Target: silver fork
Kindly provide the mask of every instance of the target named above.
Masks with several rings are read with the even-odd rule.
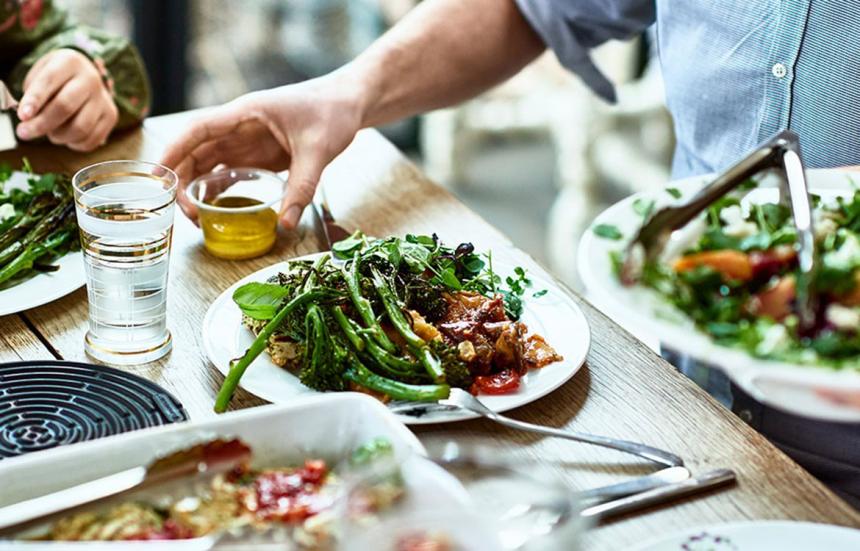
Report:
[[[478,399],[469,393],[459,388],[452,388],[449,397],[438,402],[439,409],[448,410],[456,409],[469,411],[508,427],[552,437],[557,437],[590,444],[612,449],[637,456],[652,462],[669,467],[683,466],[683,460],[678,456],[669,452],[639,443],[580,432],[558,429],[516,420],[499,414],[491,410]],[[434,409],[432,403],[408,402],[394,402],[388,405],[392,412],[408,416],[410,412],[425,413]]]

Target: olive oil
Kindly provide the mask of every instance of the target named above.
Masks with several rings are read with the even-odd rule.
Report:
[[[277,236],[277,214],[272,208],[262,208],[258,210],[238,211],[233,212],[209,210],[202,207],[199,211],[199,219],[204,235],[204,242],[207,250],[215,256],[226,259],[247,259],[262,255],[269,251],[274,244]],[[217,198],[207,204],[226,209],[237,209],[256,206],[263,203],[255,199],[239,196],[228,196]]]

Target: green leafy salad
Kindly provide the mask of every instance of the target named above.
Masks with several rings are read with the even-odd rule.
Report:
[[[838,368],[857,368],[860,351],[860,190],[850,196],[824,201],[818,195],[812,195],[818,269],[812,284],[817,296],[816,321],[813,328],[801,330],[795,306],[795,283],[798,269],[795,249],[796,235],[789,207],[774,203],[742,204],[738,197],[726,196],[707,209],[704,220],[705,230],[692,245],[671,261],[650,261],[644,266],[641,283],[655,290],[719,344],[740,348],[757,357],[800,363],[826,365]],[[605,224],[594,232],[605,239],[620,239],[612,229]],[[618,276],[621,263],[621,253],[613,252],[612,260]]]
[[[79,248],[78,233],[73,196],[69,177],[59,174],[34,175],[25,158],[24,169],[29,175],[26,186],[13,186],[10,182],[13,172],[9,166],[0,164],[0,289],[13,286],[39,273],[55,271],[59,268],[51,263],[68,252]]]
[[[246,368],[265,350],[275,364],[294,372],[305,386],[318,391],[366,391],[383,399],[429,401],[446,398],[452,386],[467,389],[475,393],[502,394],[516,391],[526,372],[562,359],[539,335],[531,334],[520,320],[527,292],[535,299],[544,293],[528,291],[532,284],[522,267],[504,279],[493,270],[491,254],[478,254],[470,242],[447,248],[436,236],[411,236],[374,239],[358,233],[334,245],[331,254],[323,254],[316,260],[292,260],[287,270],[266,282],[252,282],[237,288],[232,298],[242,312],[244,323],[257,337],[243,356],[233,362],[216,401],[215,411],[224,411]]]

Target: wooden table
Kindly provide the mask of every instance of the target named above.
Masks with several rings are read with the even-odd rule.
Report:
[[[772,445],[579,296],[571,293],[590,323],[593,339],[587,363],[571,381],[537,402],[514,411],[511,415],[523,420],[637,440],[681,454],[694,473],[722,466],[736,470],[739,482],[735,487],[605,524],[588,534],[588,549],[616,549],[692,526],[749,519],[795,519],[860,527],[860,515]],[[447,242],[473,241],[477,248],[511,256],[537,274],[544,271],[527,255],[514,249],[509,240],[443,189],[429,181],[390,144],[374,131],[366,131],[327,169],[323,179],[334,215],[346,227],[359,227],[371,235],[435,232]],[[239,263],[213,259],[202,249],[201,234],[183,215],[176,218],[170,279],[168,317],[175,344],[172,354],[162,361],[129,369],[164,386],[182,401],[194,420],[211,417],[214,397],[222,378],[201,350],[201,324],[208,305],[227,287],[245,275],[283,259],[320,250],[308,216],[297,231],[282,235],[274,250],[264,257]],[[488,436],[510,447],[513,453],[545,462],[575,489],[596,486],[650,470],[648,466],[610,450],[553,439],[542,439],[496,426],[483,420],[420,428],[419,436],[467,437]],[[0,318],[0,361],[55,358],[86,361],[83,345],[87,316],[86,292],[82,289],[62,299],[26,312]],[[0,159],[17,165],[25,154],[38,171],[73,171],[92,162],[120,158],[158,160],[163,149],[187,120],[188,113],[149,119],[143,129],[122,135],[94,154],[80,155],[46,146],[28,146],[0,155]],[[234,407],[249,407],[264,403],[246,392],[238,392]]]

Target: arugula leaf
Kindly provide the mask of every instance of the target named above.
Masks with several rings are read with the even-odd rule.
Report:
[[[738,247],[743,251],[760,250],[765,250],[771,247],[772,243],[772,236],[765,232],[760,232],[746,237],[741,240]]]
[[[648,218],[652,212],[655,205],[655,201],[653,200],[642,198],[638,198],[634,200],[632,207],[635,212],[644,218]]]
[[[408,234],[404,237],[407,242],[422,245],[426,247],[431,250],[437,249],[438,244],[438,239],[434,234],[433,236],[421,235]]]
[[[4,183],[10,179],[13,171],[10,165],[6,163],[0,163],[0,183]]]
[[[407,264],[413,273],[419,273],[426,270],[431,260],[432,253],[425,246],[407,241],[402,240],[398,240],[398,252],[401,260]]]
[[[673,187],[669,187],[664,190],[675,199],[678,199],[682,196],[682,192],[677,188]]]
[[[623,238],[623,235],[619,229],[615,225],[605,224],[598,224],[592,227],[593,233],[600,237],[612,240],[619,240]]]
[[[245,315],[257,320],[270,320],[275,316],[284,298],[290,294],[290,289],[277,284],[257,282],[251,282],[236,289],[232,295],[233,300]]]
[[[332,245],[332,252],[335,258],[342,260],[348,260],[353,258],[355,252],[363,246],[364,242],[363,236],[359,234],[355,234],[345,239],[337,242]]]
[[[53,191],[55,187],[57,179],[57,174],[49,173],[36,177],[32,177],[28,179],[29,187],[28,193],[33,196]]]

